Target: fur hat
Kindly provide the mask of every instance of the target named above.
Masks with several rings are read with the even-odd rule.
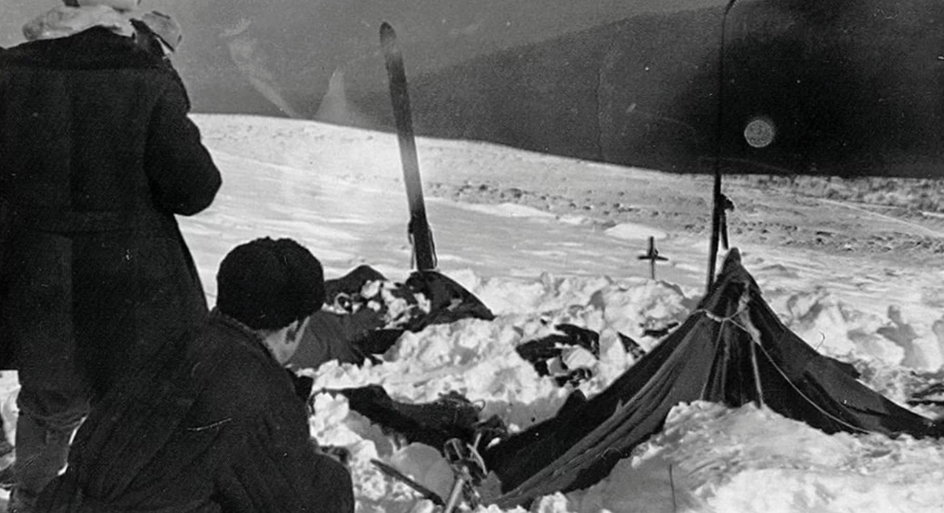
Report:
[[[231,317],[256,330],[271,330],[283,328],[296,320],[304,319],[322,307],[325,298],[323,270],[319,261],[305,248],[291,239],[273,239],[266,237],[243,244],[230,251],[222,261],[217,276],[217,309],[222,313]]]
[[[160,51],[162,55],[176,50],[182,39],[182,32],[180,26],[173,18],[157,11],[140,12],[133,10],[140,4],[139,0],[64,0],[65,5],[51,9],[24,25],[23,33],[28,41],[47,39],[65,38],[93,27],[103,27],[117,34],[127,37],[144,38],[148,43],[143,46],[150,49],[153,43],[155,51]]]

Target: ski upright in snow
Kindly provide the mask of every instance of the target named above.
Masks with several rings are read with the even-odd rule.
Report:
[[[421,271],[436,269],[437,264],[432,234],[428,223],[419,171],[418,160],[412,121],[412,116],[403,58],[398,46],[394,29],[386,22],[382,22],[380,29],[380,39],[385,61],[399,145],[405,184],[410,212],[408,231],[413,247],[414,259],[417,269]]]

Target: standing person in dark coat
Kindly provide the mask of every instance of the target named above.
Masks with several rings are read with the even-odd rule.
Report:
[[[166,347],[153,362],[112,390],[93,411],[77,433],[66,472],[50,483],[39,499],[38,510],[60,513],[164,512],[265,513],[321,512],[330,513],[353,513],[354,505],[351,477],[341,463],[321,453],[309,433],[307,401],[297,396],[291,375],[283,366],[295,351],[312,314],[321,308],[324,300],[323,272],[319,261],[294,240],[263,238],[238,246],[226,256],[219,267],[217,306],[202,329]]]
[[[21,386],[15,446],[13,509],[28,512],[38,492],[65,464],[70,436],[89,410],[89,401],[104,394],[121,375],[148,359],[167,341],[206,319],[207,307],[194,263],[178,228],[174,214],[192,215],[208,207],[221,184],[220,175],[188,115],[189,104],[183,85],[165,59],[135,43],[133,26],[126,14],[106,5],[82,6],[67,2],[23,27],[29,41],[0,53],[0,212],[5,220],[0,228],[0,352],[14,358]]]

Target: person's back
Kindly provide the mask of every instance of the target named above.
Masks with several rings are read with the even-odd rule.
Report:
[[[137,45],[132,34],[123,34],[93,16],[109,12],[105,6],[59,8],[64,12],[88,17],[93,24],[56,26],[40,38],[0,52],[0,205],[3,216],[0,234],[0,352],[13,354],[22,387],[18,401],[21,413],[17,429],[16,495],[21,498],[34,494],[61,469],[71,432],[88,412],[89,399],[104,395],[120,377],[148,359],[164,343],[205,319],[208,309],[195,267],[173,215],[191,215],[209,206],[220,186],[220,174],[200,140],[196,126],[188,119],[189,101],[180,79],[164,58]]]
[[[90,415],[77,434],[66,473],[52,482],[40,498],[39,511],[64,512],[159,511],[202,512],[309,512],[350,513],[354,508],[351,477],[341,464],[319,452],[309,434],[306,402],[297,396],[290,376],[283,367],[283,348],[296,347],[309,315],[323,303],[323,279],[318,261],[297,244],[265,239],[242,246],[261,258],[226,258],[220,272],[218,308],[201,329],[165,347],[153,362],[115,388]],[[226,262],[234,262],[229,273],[223,271]],[[234,290],[249,291],[244,294],[230,294]]]
[[[174,214],[191,215],[209,206],[220,185],[220,176],[187,113],[189,105],[180,79],[165,61],[137,47],[132,40],[98,27],[65,38],[35,41],[5,51],[0,57],[0,155],[6,201],[12,205],[14,228],[3,274],[30,280],[37,253],[55,254],[58,258],[49,263],[71,276],[74,334],[79,339],[126,340],[129,345],[111,344],[107,348],[92,346],[78,348],[82,358],[103,371],[93,378],[97,389],[104,390],[114,374],[130,364],[125,351],[135,339],[152,339],[148,332],[171,333],[200,320],[206,312],[205,299],[192,260],[180,236]],[[137,302],[138,315],[121,318],[129,302]],[[143,316],[141,301],[155,308]],[[36,281],[23,284],[35,292]]]
[[[315,452],[314,441],[309,439],[306,404],[295,395],[289,375],[275,362],[255,336],[237,322],[214,313],[199,334],[182,339],[125,386],[117,387],[90,416],[77,434],[67,472],[51,484],[43,494],[38,511],[67,512],[148,511],[226,512],[317,511],[340,513],[354,509],[349,474],[337,462]]]
[[[188,107],[182,84],[165,61],[135,45],[132,39],[113,34],[103,28],[93,28],[66,38],[36,41],[0,53],[0,100],[4,170],[17,194],[15,201],[26,208],[46,209],[50,212],[39,226],[51,231],[92,231],[128,221],[146,223],[156,210],[192,215],[209,205],[219,185],[219,175],[205,172],[212,162],[202,147],[187,148],[174,140],[200,140],[187,118],[161,114],[186,113]],[[158,187],[155,195],[151,188],[151,180]],[[187,154],[176,153],[189,148]]]

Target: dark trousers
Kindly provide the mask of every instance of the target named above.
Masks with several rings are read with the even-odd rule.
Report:
[[[15,440],[15,460],[13,470],[16,481],[11,503],[17,512],[30,513],[34,499],[47,483],[53,479],[65,465],[71,436],[89,411],[89,386],[78,361],[73,322],[71,243],[70,238],[44,233],[31,233],[16,238],[3,263],[0,308],[0,337],[7,348],[14,348],[21,388],[17,400],[19,411]]]

